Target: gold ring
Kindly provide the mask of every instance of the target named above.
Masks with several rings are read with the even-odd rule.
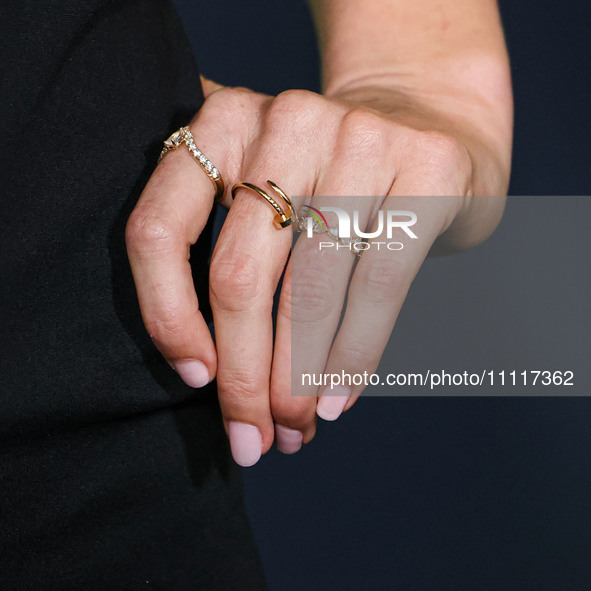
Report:
[[[273,208],[276,213],[274,222],[278,228],[284,228],[291,225],[294,217],[297,219],[297,217],[290,198],[286,195],[284,191],[271,181],[268,180],[267,182],[273,191],[281,197],[285,201],[289,208],[291,215],[288,217],[283,209],[274,198],[270,196],[267,192],[257,186],[247,182],[236,183],[232,188],[231,194],[233,200],[239,189],[244,188],[249,189],[255,192],[261,197]]]
[[[213,164],[199,149],[195,143],[192,133],[189,127],[185,126],[172,134],[168,139],[164,141],[164,146],[158,159],[158,164],[168,152],[177,149],[184,143],[195,160],[213,183],[215,191],[214,199],[218,201],[222,199],[225,191],[225,186],[220,172]]]
[[[283,190],[275,183],[273,181],[267,180],[267,184],[283,199],[288,206],[291,213],[291,216],[294,222],[297,224],[299,220],[297,213],[293,205],[291,200]]]

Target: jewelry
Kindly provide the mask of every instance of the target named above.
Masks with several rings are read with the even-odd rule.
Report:
[[[356,236],[352,238],[345,239],[340,237],[338,233],[338,227],[334,226],[328,226],[323,220],[319,220],[315,217],[308,216],[310,217],[300,217],[297,226],[297,232],[306,232],[310,226],[313,233],[320,234],[326,233],[333,241],[352,251],[358,259],[360,259],[364,250],[363,248],[358,248],[359,244],[364,243],[363,239]]]
[[[285,201],[289,208],[292,215],[293,221],[298,225],[299,219],[297,213],[293,205],[291,200],[283,190],[275,183],[273,181],[267,180],[267,182],[276,193]]]
[[[283,190],[279,188],[276,184],[268,180],[267,183],[275,193],[281,197],[287,204],[291,215],[288,217],[283,209],[274,198],[270,196],[267,192],[257,186],[247,182],[238,183],[233,186],[231,191],[232,199],[235,199],[236,194],[239,189],[244,188],[249,189],[255,192],[261,197],[275,210],[276,214],[274,222],[278,228],[284,228],[290,226],[293,221],[293,217],[298,218],[290,199]]]
[[[179,148],[184,142],[194,159],[206,174],[213,184],[215,189],[215,194],[214,199],[217,201],[221,200],[224,194],[225,186],[220,172],[213,164],[199,149],[196,145],[191,131],[189,127],[185,126],[172,134],[168,139],[164,141],[164,146],[158,159],[158,164],[168,152]]]

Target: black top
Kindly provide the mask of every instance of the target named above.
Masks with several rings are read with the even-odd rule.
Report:
[[[213,386],[201,392],[186,387],[162,359],[143,328],[124,244],[124,225],[156,161],[163,138],[190,119],[203,101],[196,64],[177,16],[169,2],[157,0],[3,0],[0,16],[0,80],[2,145],[0,228],[0,588],[4,590],[135,589],[262,589],[264,584],[242,504],[238,471],[231,460]],[[193,250],[193,264],[206,265],[211,229]],[[207,301],[207,284],[197,285],[200,302]]]

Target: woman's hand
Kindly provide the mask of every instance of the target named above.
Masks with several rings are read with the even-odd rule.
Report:
[[[400,90],[381,85],[358,85],[343,89],[330,98],[297,89],[271,97],[240,88],[225,88],[205,80],[206,101],[190,125],[196,143],[223,174],[227,189],[223,204],[230,208],[211,261],[210,288],[216,338],[215,347],[199,309],[188,259],[189,249],[201,233],[213,205],[212,183],[184,148],[168,154],[154,172],[130,218],[127,229],[127,245],[145,325],[159,350],[190,386],[201,387],[217,376],[220,404],[236,462],[252,466],[276,439],[278,447],[289,454],[314,437],[316,414],[331,421],[355,401],[362,388],[342,388],[326,394],[311,386],[292,392],[291,374],[375,371],[412,280],[429,252],[444,252],[467,248],[485,239],[498,224],[502,211],[507,185],[511,152],[487,119],[470,116],[481,111],[476,107],[454,116]],[[265,188],[269,178],[293,197],[296,210],[304,203],[314,206],[343,206],[338,196],[354,196],[362,228],[372,228],[380,211],[410,210],[417,214],[416,240],[402,233],[403,257],[387,250],[366,250],[351,275],[356,256],[332,248],[318,253],[318,240],[299,240],[286,270],[293,235],[289,229],[278,230],[273,224],[274,214],[268,204],[248,190],[239,190],[233,203],[228,190],[242,180]],[[285,269],[274,338],[272,317],[273,295]],[[348,302],[342,325],[334,339],[346,294]],[[298,260],[297,277],[291,273]]]

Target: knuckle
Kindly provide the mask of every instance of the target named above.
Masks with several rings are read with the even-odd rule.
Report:
[[[366,109],[358,107],[350,110],[344,115],[341,121],[341,132],[348,146],[358,153],[374,155],[384,148],[387,142],[386,123],[382,117]]]
[[[226,402],[238,407],[243,406],[250,406],[253,401],[259,398],[264,391],[263,386],[257,374],[244,368],[227,369],[218,372],[218,382],[221,394],[225,398]]]
[[[287,110],[299,110],[305,108],[315,107],[323,103],[323,99],[316,93],[303,89],[289,89],[278,94],[273,101],[273,105],[280,106]]]
[[[244,108],[251,103],[255,93],[244,87],[225,87],[215,91],[208,97],[204,106],[211,108],[218,108],[231,111],[238,111]]]
[[[382,258],[378,258],[369,260],[369,256],[365,264],[359,266],[360,278],[364,287],[364,300],[368,303],[376,304],[389,301],[393,298],[393,293],[405,289],[408,284],[408,279],[407,274],[402,264],[394,260]]]
[[[247,121],[256,110],[259,103],[263,100],[264,96],[242,87],[225,87],[214,92],[208,97],[196,116],[199,121],[215,125],[216,129],[220,130],[219,137],[223,139],[225,135],[234,136],[238,121]]]
[[[212,259],[210,275],[210,286],[212,294],[216,301],[225,309],[238,311],[258,297],[261,291],[259,262],[252,256],[246,253],[237,253],[233,256],[219,259],[215,257]]]
[[[316,265],[312,265],[296,279],[292,278],[291,285],[286,292],[283,311],[286,316],[296,323],[303,324],[312,324],[326,318],[334,310],[334,295],[337,290],[324,270],[316,271]]]
[[[421,132],[418,137],[418,149],[417,153],[420,154],[423,164],[436,170],[445,172],[456,171],[466,175],[470,174],[471,170],[471,161],[468,153],[466,149],[460,142],[450,135],[438,132]]]
[[[353,342],[349,344],[340,344],[335,350],[335,355],[340,361],[343,366],[349,368],[348,373],[353,373],[374,372],[377,367],[379,360],[379,356],[373,351],[359,342]]]
[[[164,216],[154,213],[146,213],[140,209],[133,212],[127,222],[125,235],[127,248],[132,251],[166,252],[174,249],[181,244],[183,233],[180,224],[174,222],[170,219]]]
[[[287,124],[291,126],[295,126],[299,129],[307,129],[315,125],[319,117],[326,111],[325,100],[317,94],[310,91],[298,89],[291,89],[282,92],[276,96],[270,104],[267,114],[267,123],[272,129],[277,128],[284,128]]]
[[[163,347],[173,339],[176,346],[183,346],[182,338],[185,332],[185,328],[186,324],[181,317],[181,315],[174,310],[169,310],[164,317],[149,317],[145,318],[144,323],[146,329],[149,335],[156,344]]]
[[[291,321],[292,317],[293,290],[291,278],[286,276],[283,281],[281,289],[281,294],[279,300],[277,312],[278,316],[284,317],[286,320]]]

